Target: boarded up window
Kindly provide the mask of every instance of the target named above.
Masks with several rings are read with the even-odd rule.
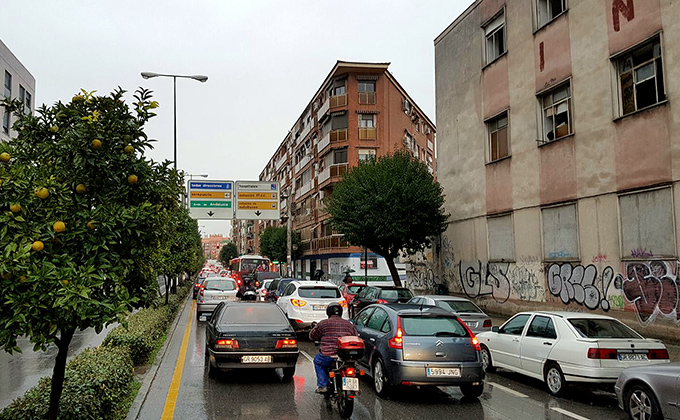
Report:
[[[490,217],[487,219],[488,229],[489,253],[489,261],[514,260],[514,244],[513,223],[511,214],[506,216]]]
[[[676,256],[673,220],[673,206],[671,188],[665,188],[657,190],[619,196],[622,236],[622,257],[642,258]]]
[[[578,228],[576,210],[576,204],[570,204],[561,206],[542,209],[543,238],[544,246],[544,259],[549,260],[578,259],[579,255],[578,240]]]

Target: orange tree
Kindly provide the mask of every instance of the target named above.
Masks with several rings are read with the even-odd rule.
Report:
[[[143,155],[152,145],[142,129],[157,105],[147,90],[137,90],[133,104],[128,107],[123,98],[124,91],[119,88],[106,97],[83,91],[68,102],[38,109],[34,115],[25,115],[19,102],[6,99],[2,104],[18,117],[12,128],[19,134],[7,143],[0,143],[0,347],[8,352],[19,351],[16,337],[27,336],[34,345],[34,350],[44,349],[53,342],[58,348],[52,380],[48,418],[57,419],[68,348],[75,331],[93,327],[98,333],[107,324],[124,321],[133,308],[149,304],[158,291],[154,263],[169,213],[176,211],[182,187],[179,174],[168,163],[158,164]]]

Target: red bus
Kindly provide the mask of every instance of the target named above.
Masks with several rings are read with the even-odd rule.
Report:
[[[239,285],[243,285],[246,282],[253,279],[254,273],[258,271],[271,271],[271,262],[268,258],[256,255],[245,255],[232,259],[229,264],[230,276],[236,280]]]

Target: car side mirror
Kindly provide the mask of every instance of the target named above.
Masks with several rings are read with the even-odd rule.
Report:
[[[497,326],[493,326],[491,330],[492,332],[497,333],[499,332],[499,327]]]

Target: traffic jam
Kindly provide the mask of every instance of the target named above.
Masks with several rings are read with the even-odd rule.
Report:
[[[676,418],[680,381],[680,369],[670,362],[668,350],[660,340],[645,338],[618,320],[604,315],[571,312],[541,311],[517,313],[500,325],[492,325],[492,318],[469,299],[447,295],[414,296],[410,289],[380,282],[356,283],[348,281],[339,286],[328,281],[281,277],[269,259],[258,256],[242,256],[231,261],[228,267],[207,266],[199,273],[194,290],[197,320],[205,324],[206,372],[212,380],[228,372],[254,369],[278,369],[283,382],[293,380],[300,352],[314,362],[318,394],[344,418],[351,418],[355,401],[360,400],[361,387],[371,386],[377,397],[384,399],[414,389],[455,386],[462,395],[461,401],[473,401],[483,397],[486,379],[497,370],[505,373],[503,377],[526,378],[553,398],[568,396],[570,387],[595,393],[614,393],[620,413],[636,419]],[[301,347],[317,352],[317,356],[307,356]]]

